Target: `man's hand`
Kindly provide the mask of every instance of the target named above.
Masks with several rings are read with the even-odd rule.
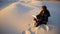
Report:
[[[36,19],[37,22],[40,20]]]

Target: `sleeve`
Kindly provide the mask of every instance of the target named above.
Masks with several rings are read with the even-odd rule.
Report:
[[[49,18],[50,16],[50,12],[48,10],[47,14],[48,12],[47,16],[48,15]]]
[[[36,14],[37,19],[40,19],[40,14],[38,14],[37,16]]]
[[[35,17],[34,20],[35,21],[36,21]]]

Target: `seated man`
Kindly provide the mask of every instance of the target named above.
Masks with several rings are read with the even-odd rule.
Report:
[[[34,17],[34,19],[36,22],[36,27],[38,27],[40,25],[45,24],[46,25],[48,21],[48,17],[50,17],[50,14],[46,6],[42,6],[42,9],[40,13],[36,16],[37,18],[36,20]]]

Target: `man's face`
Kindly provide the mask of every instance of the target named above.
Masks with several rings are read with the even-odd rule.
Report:
[[[44,6],[43,8],[42,6],[42,10],[45,10]]]

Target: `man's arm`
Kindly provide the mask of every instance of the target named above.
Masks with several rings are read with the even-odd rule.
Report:
[[[46,15],[45,13],[45,16],[50,17],[50,13],[47,9]]]

